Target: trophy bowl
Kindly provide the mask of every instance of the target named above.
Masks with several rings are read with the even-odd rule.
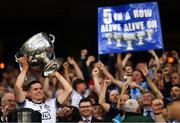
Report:
[[[138,41],[138,45],[144,45],[144,42],[143,41],[146,34],[145,31],[140,31],[136,33],[137,35]]]
[[[122,39],[122,33],[116,32],[114,32],[114,38],[117,42],[116,47],[122,47],[121,41]]]
[[[153,29],[150,29],[146,30],[146,31],[148,39],[149,40],[153,40],[154,29],[153,31]]]
[[[109,45],[113,44],[112,43],[113,34],[110,32],[106,32],[108,33],[104,33],[103,36],[103,37],[107,39],[107,44]]]
[[[136,34],[134,33],[123,33],[123,37],[124,41],[128,42],[127,43],[127,47],[126,50],[133,50],[134,49],[132,45],[132,43],[135,39],[136,41]]]
[[[54,45],[55,37],[51,34],[47,34],[43,32],[36,34],[27,40],[22,46],[19,51],[15,55],[16,60],[21,56],[26,56],[28,60],[29,65],[34,66],[38,66],[43,65],[44,68],[43,69],[42,73],[44,76],[48,76],[52,74],[52,73],[56,71],[61,67],[63,63],[63,59],[61,58],[55,58]]]

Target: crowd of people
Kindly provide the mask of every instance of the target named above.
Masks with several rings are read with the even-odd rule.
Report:
[[[111,122],[115,123],[132,122],[159,122],[176,123],[180,122],[180,60],[177,51],[169,51],[162,54],[162,56],[158,56],[154,50],[147,51],[151,56],[147,63],[140,63],[135,64],[131,58],[134,53],[126,53],[124,56],[120,54],[109,55],[108,64],[104,63],[93,56],[94,55],[89,54],[87,49],[82,49],[80,55],[80,59],[69,57],[64,62],[61,69],[55,72],[51,75],[47,77],[43,77],[41,73],[42,69],[40,66],[30,66],[28,63],[28,59],[24,56],[19,58],[18,61],[22,68],[20,72],[18,68],[11,65],[6,66],[6,68],[2,73],[0,79],[1,80],[0,87],[1,108],[0,113],[0,121],[5,122],[13,121],[12,114],[20,109],[31,109],[30,111],[36,112],[40,118],[33,118],[36,122],[40,121],[49,123],[62,122],[76,122],[80,123],[101,122]],[[175,62],[169,63],[168,60],[168,52],[170,52]],[[147,59],[147,57],[142,55],[143,59]]]

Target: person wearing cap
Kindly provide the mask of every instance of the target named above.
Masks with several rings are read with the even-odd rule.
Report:
[[[138,112],[140,112],[139,107],[139,106],[138,102],[134,99],[130,99],[126,101],[125,104],[124,111],[125,109],[125,116],[122,122],[122,123],[125,122],[154,122],[151,118],[143,116]]]

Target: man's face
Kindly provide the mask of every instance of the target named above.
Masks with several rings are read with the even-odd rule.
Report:
[[[29,92],[31,99],[36,102],[36,101],[40,102],[44,100],[45,95],[43,89],[42,90],[42,85],[38,83],[34,83],[36,84],[31,85],[31,88]]]
[[[171,76],[171,80],[172,84],[180,84],[180,78],[178,73],[172,73]]]
[[[143,80],[142,77],[141,73],[138,71],[134,71],[132,75],[133,75],[132,78],[132,80],[138,84]]]
[[[118,98],[119,94],[116,90],[112,90],[111,92],[110,90],[109,99],[112,103],[117,103],[118,102]]]
[[[80,106],[79,109],[80,107],[80,112],[83,117],[88,117],[92,115],[93,109],[93,108],[90,102],[83,102],[79,104],[81,105]]]
[[[119,98],[119,108],[122,110],[124,110],[124,106],[125,102],[129,99],[129,96],[124,94],[125,95],[121,95]]]
[[[77,86],[77,90],[81,91],[79,92],[81,93],[85,93],[86,89],[86,84],[84,83],[79,84]]]
[[[96,118],[101,117],[103,113],[103,108],[99,105],[95,105],[97,106],[93,106],[93,116]]]
[[[180,112],[179,114],[180,108],[180,101],[177,102],[169,106],[168,107],[168,113],[171,119],[172,118],[174,120],[180,121]]]
[[[145,93],[143,96],[143,105],[147,106],[151,106],[153,99],[152,95],[149,93]]]
[[[2,106],[3,108],[7,108],[7,106],[9,111],[10,111],[14,110],[16,106],[16,102],[14,94],[10,93],[9,93],[5,94],[5,95],[2,101]]]
[[[180,99],[180,88],[179,88],[175,86],[171,89],[171,93],[170,93],[173,100]]]

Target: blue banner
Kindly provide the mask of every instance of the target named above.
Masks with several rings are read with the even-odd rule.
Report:
[[[98,10],[98,53],[101,54],[115,53],[122,52],[137,51],[155,49],[162,49],[163,47],[162,35],[161,28],[159,12],[158,6],[157,2],[146,2],[148,3],[143,3],[129,4],[117,6],[105,7],[99,7]]]

